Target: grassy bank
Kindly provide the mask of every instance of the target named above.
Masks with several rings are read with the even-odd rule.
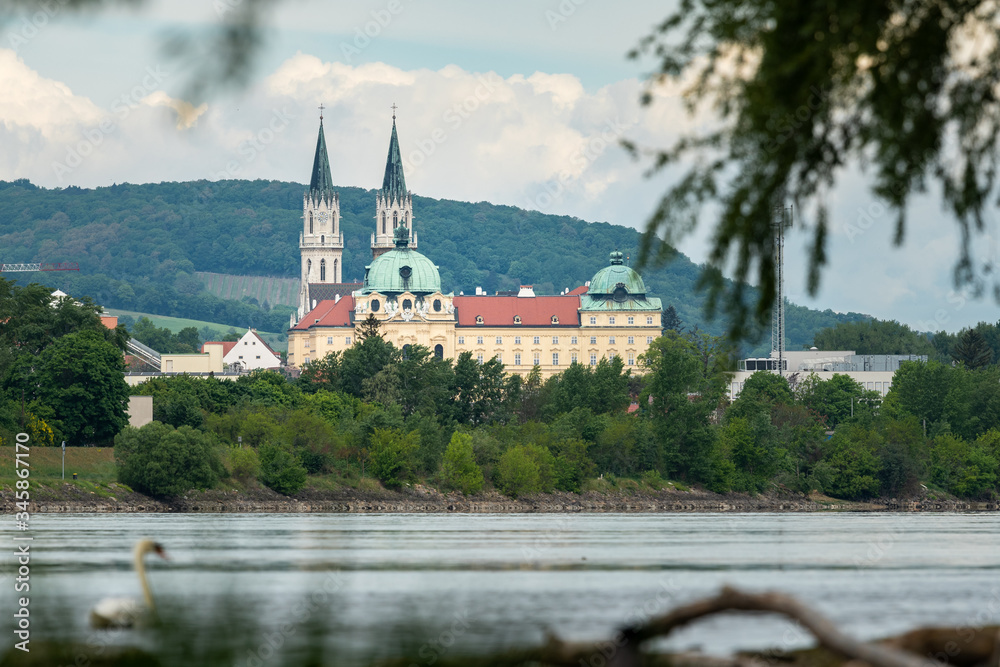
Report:
[[[65,458],[65,475],[67,480],[72,480],[72,473],[77,473],[80,480],[104,483],[115,481],[115,468],[112,448],[67,447]],[[31,447],[28,459],[31,481],[49,482],[62,480],[62,454],[61,447]],[[15,447],[0,447],[0,482],[9,485],[17,479],[14,465]]]

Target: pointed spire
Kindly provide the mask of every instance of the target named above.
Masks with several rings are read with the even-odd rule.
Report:
[[[407,194],[400,151],[398,141],[395,119],[395,105],[393,105],[393,123],[389,149],[383,182],[380,194],[390,202],[394,200],[403,201]]]
[[[321,108],[320,124],[309,190],[309,195],[317,199],[325,196],[330,198],[334,197],[334,193],[331,172],[322,120],[322,105]]]

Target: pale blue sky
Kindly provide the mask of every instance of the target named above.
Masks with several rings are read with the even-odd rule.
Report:
[[[269,39],[248,89],[211,96],[204,108],[187,107],[180,101],[187,79],[181,62],[168,60],[159,47],[171,30],[204,31],[217,20],[215,5],[238,0],[159,0],[138,11],[118,10],[97,16],[46,16],[36,31],[26,25],[27,16],[7,16],[0,29],[0,179],[26,178],[48,187],[222,177],[229,169],[235,177],[305,181],[315,140],[317,103],[328,105],[326,128],[335,180],[345,185],[377,187],[388,134],[389,104],[399,103],[399,132],[410,188],[425,196],[509,204],[641,228],[672,175],[649,180],[615,143],[624,136],[649,146],[666,146],[683,132],[713,120],[687,117],[681,110],[676,87],[666,90],[652,110],[637,105],[642,78],[653,63],[629,61],[624,54],[666,14],[672,3],[559,0],[497,2],[399,0],[399,11],[387,21],[390,0],[352,2],[284,1],[268,17]],[[914,203],[906,246],[894,250],[890,215],[876,215],[859,227],[860,212],[879,210],[859,169],[851,169],[826,199],[831,208],[830,263],[817,298],[804,298],[806,233],[795,232],[788,238],[787,291],[796,303],[897,319],[916,327],[955,330],[981,320],[996,321],[998,310],[992,300],[974,301],[952,291],[951,272],[956,254],[956,227],[933,195]],[[705,225],[679,247],[696,261],[704,260],[709,230]],[[975,249],[983,261],[996,255],[995,243],[987,240]],[[366,28],[377,34],[359,48],[356,36]],[[80,144],[89,154],[67,169]],[[263,136],[269,141],[250,152],[248,143]]]

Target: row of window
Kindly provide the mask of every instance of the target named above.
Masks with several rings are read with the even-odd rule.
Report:
[[[349,336],[345,336],[345,344],[350,346],[352,338]],[[333,337],[328,335],[327,340],[327,345],[333,345]],[[304,348],[310,348],[310,340],[306,339],[304,342]]]
[[[477,315],[475,321],[477,325],[485,325],[485,320],[482,315]],[[627,325],[635,325],[635,316],[627,316]],[[557,316],[553,315],[550,320],[551,324],[556,325],[560,324]],[[590,316],[589,321],[591,325],[597,325],[597,316]],[[514,315],[514,324],[520,324],[522,323],[520,315]],[[609,325],[616,325],[616,316],[609,316]],[[652,325],[654,324],[652,316],[646,316],[646,325]]]
[[[612,345],[616,344],[616,336],[608,336],[608,344]],[[631,345],[635,344],[635,336],[627,336],[627,344]],[[476,344],[480,345],[484,344],[484,336],[477,336]],[[458,345],[465,345],[465,336],[458,336]],[[578,336],[571,336],[571,345],[578,345]],[[597,336],[590,336],[590,345],[597,345]],[[353,339],[349,336],[345,336],[345,345],[350,346]],[[515,336],[514,341],[515,345],[521,345],[521,336]],[[533,339],[533,344],[537,345],[540,344],[540,337],[536,335]],[[333,345],[333,336],[328,336],[326,341],[327,345]],[[653,336],[646,336],[646,345],[651,344],[653,340]],[[559,345],[559,337],[555,336],[552,339],[552,344]],[[496,336],[496,344],[502,344],[502,336]],[[304,342],[304,348],[310,348],[310,342],[307,338]]]
[[[635,316],[628,316],[626,319],[628,325],[635,325]],[[608,325],[616,325],[616,316],[611,315],[608,319]],[[653,316],[646,316],[646,325],[654,325],[654,320]],[[592,326],[597,324],[597,316],[589,316],[589,322]]]
[[[514,366],[522,366],[522,357],[520,353],[514,353]],[[596,366],[598,362],[598,358],[596,353],[591,353],[589,360],[590,366]],[[552,353],[552,366],[560,366],[559,353]],[[635,358],[634,353],[630,352],[627,355],[627,365],[631,366],[635,364]],[[541,362],[539,353],[534,353],[532,359],[532,366],[538,366]],[[570,355],[570,364],[574,364],[579,362],[577,353],[573,351]],[[478,353],[476,358],[479,364],[484,364],[484,357],[483,353]],[[503,355],[501,353],[495,356],[499,362],[503,365]],[[610,360],[618,356],[612,353],[609,356]]]
[[[484,336],[476,336],[476,345],[484,345]],[[578,336],[571,336],[570,345],[578,345]],[[616,344],[616,336],[608,336],[608,344]],[[465,336],[459,336],[457,341],[459,345],[465,345]],[[495,339],[495,343],[499,345],[503,344],[503,337],[498,335]],[[514,336],[514,345],[521,345],[521,336]],[[559,336],[552,336],[552,345],[559,345]],[[590,336],[590,345],[597,345],[597,336]],[[627,343],[631,345],[635,342],[635,336],[627,336]],[[540,336],[535,336],[533,339],[533,345],[540,345]],[[647,345],[652,343],[653,337],[647,335],[646,340]]]

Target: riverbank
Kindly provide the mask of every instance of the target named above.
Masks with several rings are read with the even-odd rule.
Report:
[[[417,513],[655,513],[702,512],[955,512],[1000,510],[999,503],[936,499],[931,497],[907,499],[883,499],[867,502],[842,501],[817,494],[806,496],[791,493],[750,496],[738,494],[719,494],[698,490],[671,490],[632,492],[601,492],[539,494],[514,500],[493,491],[468,497],[458,494],[444,494],[434,489],[418,485],[397,491],[344,489],[326,491],[307,489],[293,497],[286,497],[267,489],[193,491],[174,499],[158,500],[138,493],[111,481],[106,484],[86,485],[59,483],[34,488],[29,509],[32,513]],[[14,490],[6,487],[0,490],[0,512],[15,512]]]

